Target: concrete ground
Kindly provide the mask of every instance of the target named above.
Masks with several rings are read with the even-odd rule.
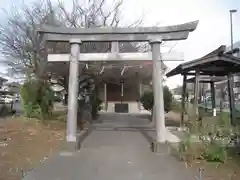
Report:
[[[149,140],[145,134],[152,130],[142,128],[112,127],[101,125],[103,126],[95,126],[92,132],[83,140],[80,151],[74,152],[61,152],[53,157],[51,157],[33,171],[28,173],[24,180],[91,180],[161,180],[190,180],[194,179],[194,174],[181,163],[169,154],[167,145],[162,145],[162,151],[158,154],[151,152]],[[124,121],[131,121],[131,117],[124,116]],[[123,115],[115,115],[117,120]],[[136,123],[139,118],[136,118],[135,121]],[[113,127],[113,122],[110,123]]]

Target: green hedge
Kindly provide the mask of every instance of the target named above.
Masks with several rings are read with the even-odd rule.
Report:
[[[140,99],[140,101],[143,105],[144,109],[151,111],[152,111],[154,102],[154,98],[153,93],[152,91],[148,91],[144,93]],[[164,108],[165,112],[168,112],[172,110],[172,108],[173,96],[171,92],[167,86],[164,86],[163,90],[164,100]]]
[[[54,95],[52,90],[47,82],[39,80],[29,80],[23,84],[21,88],[21,96],[23,108],[25,116],[29,117],[29,118],[33,117],[37,118],[44,119],[51,115],[52,109],[53,109],[53,105]]]

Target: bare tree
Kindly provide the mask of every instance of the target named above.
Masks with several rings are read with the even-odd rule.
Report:
[[[63,2],[59,0],[58,3],[53,3],[49,0],[39,0],[30,5],[23,4],[17,7],[13,7],[11,11],[5,10],[3,11],[6,17],[6,21],[0,23],[0,28],[1,32],[0,37],[0,51],[4,56],[6,60],[5,62],[15,74],[22,74],[41,79],[47,79],[46,66],[47,63],[45,55],[45,45],[40,35],[36,33],[36,28],[42,24],[47,24],[55,26],[74,27],[93,27],[111,26],[116,27],[119,23],[118,13],[122,4],[122,0],[113,3],[111,9],[105,0],[89,0],[89,4],[85,7],[76,0],[72,0],[71,8],[66,8]],[[81,49],[82,52],[106,52],[110,50],[110,43],[84,43]],[[68,52],[69,47],[68,43],[49,43],[47,51],[50,52]]]
[[[6,21],[0,24],[1,29],[0,40],[0,49],[1,53],[5,56],[6,62],[16,74],[21,73],[32,75],[35,74],[37,78],[42,78],[43,74],[43,60],[42,55],[44,51],[44,47],[40,36],[36,32],[37,25],[42,23],[51,24],[55,24],[51,20],[50,15],[52,14],[53,10],[52,4],[48,1],[44,3],[38,1],[33,4],[29,7],[23,4],[21,7],[13,7],[11,12],[4,10],[6,17]]]

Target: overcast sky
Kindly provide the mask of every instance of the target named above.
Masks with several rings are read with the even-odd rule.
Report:
[[[235,13],[233,17],[233,23],[234,41],[240,40],[240,17],[240,1],[236,0],[124,0],[124,3],[121,14],[121,18],[122,22],[127,24],[134,20],[143,18],[145,26],[157,25],[169,25],[188,22],[191,21],[199,20],[199,24],[196,31],[192,32],[187,40],[179,42],[175,47],[174,50],[184,52],[185,56],[185,62],[202,56],[221,45],[230,45],[230,24],[229,9],[234,8],[239,10],[239,12]],[[178,76],[167,79],[167,84],[171,87],[175,87],[182,83],[181,77]],[[9,0],[7,1],[1,1],[0,7],[8,7],[13,3],[17,4],[23,0]],[[169,68],[173,68],[182,62],[165,62]],[[25,0],[25,3],[33,0]],[[65,0],[66,3],[71,1]]]
[[[125,0],[128,4],[126,11],[129,12],[129,16],[125,16],[128,18],[138,13],[139,17],[141,10],[145,12],[144,22],[148,25],[154,24],[157,22],[161,25],[165,25],[182,23],[190,21],[199,20],[199,24],[196,31],[192,32],[187,40],[178,43],[174,50],[182,51],[185,55],[185,62],[202,56],[208,53],[214,49],[221,45],[230,45],[230,24],[229,9],[234,8],[239,9],[239,12],[235,13],[233,17],[233,23],[234,41],[240,40],[240,1],[236,0]],[[167,84],[171,87],[175,87],[180,84],[182,84],[182,80],[180,76],[176,76],[168,79]],[[164,62],[171,68],[176,67],[180,62]]]

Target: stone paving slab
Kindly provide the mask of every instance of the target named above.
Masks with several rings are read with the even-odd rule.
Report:
[[[184,165],[179,162],[173,157],[168,154],[166,145],[162,146],[163,152],[157,155],[157,154],[151,152],[149,143],[145,137],[140,132],[134,131],[100,131],[94,130],[84,141],[79,152],[69,153],[71,152],[60,153],[53,157],[47,160],[34,171],[30,172],[23,180],[193,180],[194,178],[193,173],[186,169]]]
[[[147,126],[151,127],[151,125],[149,119],[149,115],[147,114],[131,114],[125,113],[127,114],[106,113],[102,113],[97,121],[94,121],[93,124],[94,127],[103,127],[101,126],[110,127],[149,127]]]

